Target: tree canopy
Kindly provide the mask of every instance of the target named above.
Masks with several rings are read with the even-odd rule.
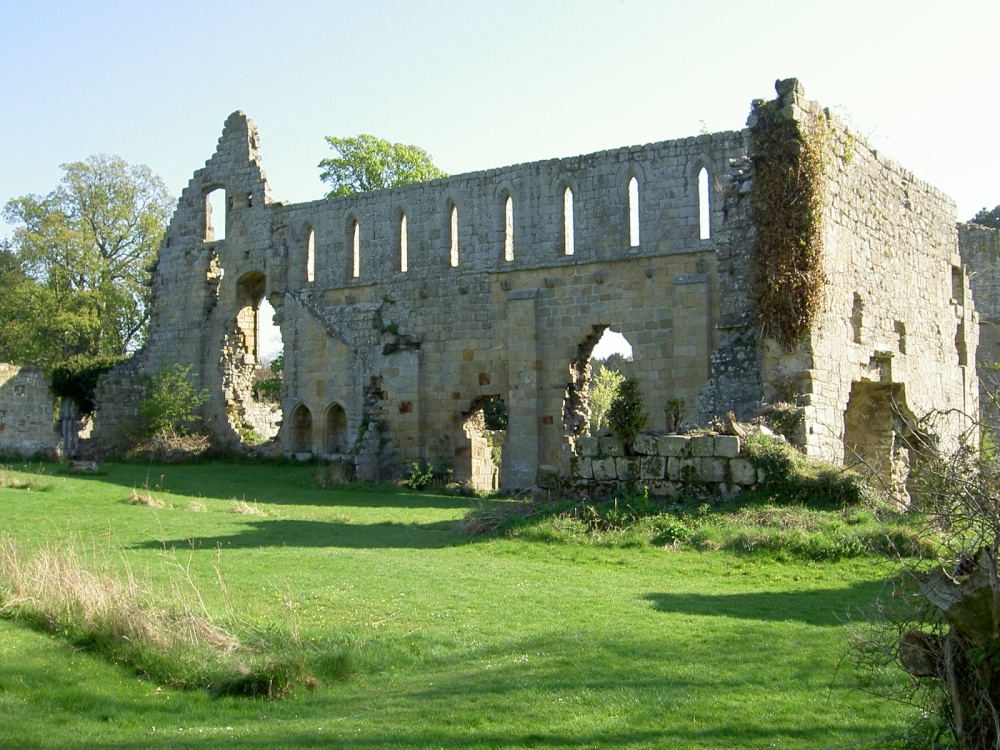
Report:
[[[0,325],[6,333],[0,345],[0,359],[17,363],[51,364],[75,355],[122,355],[142,344],[149,313],[148,265],[154,258],[175,203],[161,178],[144,165],[131,165],[119,157],[101,154],[60,166],[65,173],[56,189],[46,196],[28,195],[9,200],[3,210],[4,219],[16,227],[12,239],[0,246],[0,283],[5,291],[0,302]]]
[[[430,155],[422,149],[416,146],[390,142],[368,134],[361,134],[356,137],[340,138],[326,135],[326,140],[337,156],[321,160],[318,166],[322,170],[320,178],[331,186],[328,197],[340,197],[357,193],[385,189],[396,185],[426,181],[447,176],[444,172],[434,165]]]
[[[977,213],[970,222],[985,226],[1000,229],[1000,204],[991,210],[984,208]]]

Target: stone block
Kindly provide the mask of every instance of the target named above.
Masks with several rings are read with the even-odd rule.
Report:
[[[576,441],[576,449],[577,455],[587,457],[595,457],[599,455],[600,447],[599,437],[579,437]]]
[[[659,455],[670,457],[685,457],[689,455],[690,445],[690,438],[686,436],[674,435],[661,436],[658,440],[658,451]]]
[[[691,438],[690,445],[691,455],[695,457],[709,457],[714,455],[714,436],[708,435],[698,435]]]
[[[730,474],[732,482],[739,485],[746,486],[750,486],[757,483],[757,469],[749,459],[737,458],[730,461]]]
[[[700,463],[698,459],[690,458],[669,457],[667,460],[667,478],[673,481],[684,482],[684,483],[700,481]]]
[[[702,457],[700,463],[700,473],[701,481],[706,482],[715,483],[724,482],[726,478],[726,461],[722,459],[711,457]]]
[[[554,489],[558,487],[559,483],[559,473],[557,467],[550,465],[539,465],[536,480],[537,485],[546,489]]]
[[[680,491],[680,487],[677,483],[668,481],[654,481],[649,486],[649,491],[651,495],[658,497],[663,497],[676,495]]]
[[[740,447],[740,440],[737,436],[723,435],[714,437],[714,455],[717,457],[735,458],[739,455]]]
[[[617,471],[614,457],[599,458],[592,459],[592,465],[593,479],[597,481],[607,481],[617,479]]]
[[[628,457],[619,457],[615,459],[616,469],[618,478],[623,481],[632,480],[634,481],[640,479],[640,457],[630,456]]]
[[[599,438],[600,450],[599,448],[599,455],[610,457],[619,457],[625,455],[624,445],[618,438],[609,436]]]
[[[633,445],[633,452],[640,455],[649,456],[654,456],[658,455],[658,437],[646,434],[641,434],[637,436]]]
[[[587,457],[583,457],[578,459],[575,463],[575,470],[573,474],[575,478],[584,479],[593,479],[593,462],[591,458]]]
[[[643,480],[654,480],[663,479],[665,475],[667,459],[661,456],[645,456],[641,458],[640,477]]]

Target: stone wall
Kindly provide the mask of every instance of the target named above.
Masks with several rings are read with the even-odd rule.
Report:
[[[976,357],[980,390],[980,408],[982,419],[995,429],[1000,429],[1000,368],[1000,264],[1000,230],[969,223],[958,224],[962,261],[968,266],[972,293],[979,320],[979,344]]]
[[[613,437],[588,437],[577,441],[578,457],[572,464],[569,477],[572,487],[589,492],[607,494],[624,485],[631,484],[638,488],[648,488],[650,495],[668,496],[692,490],[729,497],[764,480],[763,474],[742,451],[739,437],[707,434],[697,435],[657,435],[643,434],[637,437],[631,455],[626,455],[621,441]]]
[[[529,488],[542,464],[568,471],[587,428],[591,351],[606,328],[623,333],[633,348],[633,368],[649,412],[649,429],[667,429],[663,407],[674,398],[687,405],[682,421],[697,422],[732,411],[739,420],[788,391],[798,396],[803,416],[800,443],[815,456],[842,462],[850,395],[855,382],[883,382],[906,418],[934,409],[975,410],[975,384],[962,358],[975,358],[976,322],[959,262],[952,202],[875,153],[831,118],[827,123],[832,152],[825,203],[827,305],[808,340],[789,353],[762,339],[749,287],[755,230],[747,198],[753,193],[749,130],[725,132],[488,170],[376,192],[290,205],[271,201],[259,154],[259,136],[251,121],[240,111],[228,117],[216,151],[183,192],[161,248],[154,278],[149,342],[128,367],[149,373],[175,362],[190,364],[197,385],[211,394],[202,414],[217,440],[238,446],[262,424],[277,430],[274,449],[294,454],[355,455],[361,478],[392,458],[402,465],[421,459],[454,467],[456,478],[484,485],[493,481],[481,435],[468,425],[485,401],[502,399],[509,417],[498,481],[503,488]],[[276,311],[286,358],[279,415],[262,416],[252,393],[260,302],[266,297]],[[777,102],[791,118],[828,118],[791,80]],[[113,434],[129,416],[101,399],[98,419],[102,434]],[[211,216],[209,194],[225,191],[225,215]],[[108,377],[124,395],[131,374],[122,369]]]
[[[49,388],[49,381],[43,369],[38,367],[22,367],[0,363],[0,455],[14,454],[28,456],[39,453],[53,455],[57,452],[58,434],[54,425],[53,398]]]
[[[797,83],[778,99],[787,116],[818,133],[824,150],[823,217],[824,298],[821,312],[806,340],[789,353],[766,341],[762,345],[764,396],[773,401],[782,391],[794,393],[803,412],[800,441],[812,457],[836,463],[879,465],[887,484],[901,481],[888,468],[916,433],[935,438],[942,449],[952,450],[978,414],[978,387],[974,365],[979,330],[968,279],[959,254],[955,204],[951,199],[885,158],[819,106],[806,100]],[[864,434],[866,424],[887,425],[885,435]],[[846,431],[851,423],[857,428],[851,441]]]

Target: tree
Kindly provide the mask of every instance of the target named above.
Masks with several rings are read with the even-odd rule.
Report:
[[[332,187],[327,197],[340,197],[357,193],[385,189],[396,185],[427,181],[448,175],[434,165],[429,154],[417,146],[389,142],[368,134],[362,134],[356,137],[340,138],[326,135],[326,140],[338,156],[324,159],[318,165],[322,170],[320,178]]]
[[[605,362],[599,360],[594,362],[589,394],[590,416],[590,433],[595,434],[599,431],[607,413],[625,377],[619,370],[608,366]]]
[[[976,214],[970,222],[985,226],[1000,229],[1000,204],[991,210],[987,210],[985,207]]]
[[[0,325],[30,326],[33,338],[46,341],[46,351],[28,348],[10,358],[48,363],[76,355],[122,355],[140,346],[148,319],[149,289],[144,283],[175,203],[162,180],[145,165],[130,165],[118,156],[96,155],[84,161],[61,165],[65,174],[56,189],[47,196],[27,195],[8,201],[3,211],[4,218],[17,227],[0,263],[17,283],[18,296],[29,301],[32,320],[0,306]]]

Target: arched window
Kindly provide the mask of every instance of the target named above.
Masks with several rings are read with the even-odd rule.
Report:
[[[360,275],[360,226],[356,218],[353,222],[352,235],[352,277],[357,279]]]
[[[213,189],[205,195],[206,220],[204,230],[204,241],[209,242],[225,240],[226,234],[226,217],[227,213],[226,192],[222,187]]]
[[[511,196],[507,195],[505,202],[504,237],[504,261],[512,261],[514,258],[514,247],[513,224],[514,219],[513,210],[513,201]]]
[[[564,219],[563,227],[564,241],[564,255],[569,256],[574,255],[575,250],[574,243],[574,198],[572,189],[567,185],[565,188],[563,197]]]
[[[459,266],[459,254],[458,211],[456,204],[452,204],[450,218],[450,263],[453,268]]]
[[[400,259],[400,271],[404,273],[408,272],[408,248],[407,225],[407,219],[404,212],[400,218],[400,241],[399,245]]]
[[[709,174],[707,168],[702,167],[698,176],[699,204],[699,233],[700,239],[709,239],[711,236],[710,219],[710,205]]]
[[[639,188],[639,184],[637,179],[634,175],[629,182],[628,187],[629,209],[629,245],[633,248],[638,247],[640,243]]]
[[[315,233],[311,226],[308,230],[307,243],[306,274],[307,282],[314,282],[315,276]]]
[[[347,426],[347,417],[343,407],[334,402],[328,409],[326,413],[324,436],[324,453],[328,455],[347,453],[350,449]]]

